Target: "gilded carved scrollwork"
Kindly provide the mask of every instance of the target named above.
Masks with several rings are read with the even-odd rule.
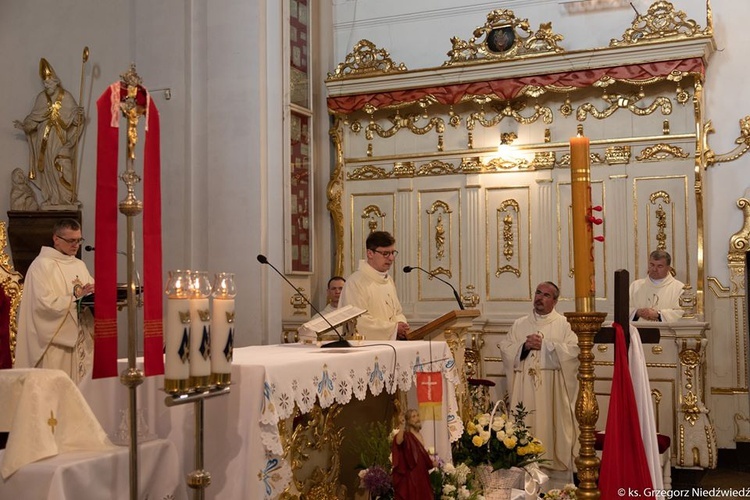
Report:
[[[23,287],[20,281],[23,278],[21,274],[15,270],[5,249],[7,242],[7,238],[6,225],[5,221],[0,221],[0,286],[10,302],[9,317],[10,351],[12,364],[15,364],[15,356],[17,325],[17,314],[23,291]]]
[[[492,60],[503,60],[521,57],[534,54],[555,53],[565,52],[557,43],[563,40],[563,36],[553,32],[551,23],[542,23],[537,31],[532,33],[527,19],[518,19],[510,9],[494,10],[487,14],[487,22],[482,26],[476,28],[468,42],[458,37],[451,37],[452,48],[447,55],[451,58],[442,65],[447,66]]]
[[[693,19],[688,19],[686,13],[682,11],[676,11],[672,3],[664,0],[656,2],[650,6],[646,14],[638,15],[630,27],[624,33],[620,40],[613,39],[609,42],[611,47],[635,44],[658,40],[681,38],[689,38],[699,36],[710,36],[712,32],[712,27],[709,2],[707,2],[707,11],[709,15],[709,25],[704,31]]]
[[[447,203],[441,200],[436,200],[426,212],[429,218],[429,223],[434,236],[434,252],[435,260],[441,261],[445,258],[446,246],[446,229],[445,225],[448,224],[448,236],[450,237],[451,226],[450,215],[452,211]],[[445,269],[441,267],[441,273],[451,277],[451,273],[450,269]],[[434,226],[432,223],[433,215],[435,218]],[[447,223],[442,217],[447,216]],[[436,273],[432,269],[431,272]],[[432,251],[430,255],[432,258]]]
[[[605,160],[608,165],[623,164],[629,164],[631,156],[631,146],[610,146],[605,151]]]
[[[672,104],[670,99],[662,96],[656,97],[652,103],[645,107],[640,107],[635,104],[643,99],[644,95],[642,91],[637,94],[628,96],[620,94],[608,95],[602,96],[602,99],[610,104],[600,112],[593,103],[585,103],[578,107],[576,111],[576,117],[578,121],[584,121],[589,113],[593,118],[602,119],[608,118],[614,114],[618,109],[626,109],[639,116],[645,116],[653,113],[660,108],[663,115],[669,115],[672,111]]]
[[[744,155],[750,148],[750,116],[746,116],[739,120],[740,132],[740,136],[734,141],[737,145],[733,150],[728,153],[722,154],[716,154],[707,144],[708,135],[715,131],[710,120],[703,125],[702,163],[707,168],[716,164],[733,161]]]
[[[406,67],[403,63],[397,64],[390,58],[390,54],[384,49],[378,49],[370,40],[362,39],[354,47],[352,52],[347,55],[344,62],[339,64],[333,74],[328,72],[328,80],[342,79],[350,76],[381,73],[386,74],[397,73],[407,71]]]
[[[379,230],[379,228],[383,228],[386,214],[380,210],[379,206],[373,205],[369,205],[363,209],[362,213],[360,217],[366,222],[370,233]]]
[[[513,198],[508,200],[504,200],[496,210],[497,230],[498,235],[502,235],[502,244],[498,241],[498,255],[496,259],[499,264],[494,275],[497,277],[504,273],[511,273],[520,278],[520,267],[509,264],[500,265],[499,263],[504,261],[499,254],[502,247],[502,256],[505,258],[505,262],[510,262],[514,259],[515,253],[515,247],[519,225],[518,220],[520,209],[520,204]]]
[[[466,286],[466,291],[461,295],[461,299],[465,307],[472,308],[476,308],[480,301],[480,297],[476,292],[476,287],[470,284]]]
[[[513,118],[517,123],[525,125],[534,123],[540,119],[547,124],[553,123],[553,114],[551,108],[537,104],[534,105],[534,113],[528,116],[524,116],[520,113],[525,110],[527,106],[526,102],[522,101],[515,101],[515,102],[493,107],[498,113],[494,116],[487,119],[486,112],[482,110],[470,114],[466,121],[467,130],[473,130],[476,123],[486,128],[496,126],[506,117]]]
[[[322,409],[316,404],[311,411],[301,416],[290,433],[286,429],[286,421],[279,422],[281,436],[289,436],[284,445],[284,451],[294,473],[302,470],[312,457],[320,457],[327,467],[316,465],[311,473],[304,474],[305,480],[300,480],[295,475],[293,483],[299,495],[290,492],[291,486],[280,496],[286,500],[304,498],[322,500],[337,500],[345,495],[346,488],[338,483],[341,468],[340,451],[343,440],[343,428],[336,425],[335,420],[343,408],[335,402],[330,408]]]
[[[434,129],[438,133],[442,134],[445,130],[445,124],[442,118],[436,117],[430,118],[425,125],[420,127],[417,122],[423,118],[423,114],[410,114],[404,117],[397,112],[395,115],[388,116],[388,120],[392,123],[392,127],[386,129],[374,122],[369,123],[364,134],[367,140],[373,140],[373,132],[382,138],[388,138],[393,137],[399,130],[406,129],[417,135],[423,135]]]
[[[746,254],[750,249],[750,200],[741,197],[736,203],[738,207],[743,211],[743,223],[742,228],[730,237],[730,246],[728,254],[728,260],[730,265],[735,263],[740,264],[744,267]]]
[[[327,208],[332,218],[332,225],[334,233],[334,241],[336,242],[335,255],[334,275],[342,275],[344,271],[343,262],[344,219],[342,205],[342,197],[344,186],[344,166],[345,162],[343,152],[342,120],[337,117],[334,123],[329,130],[329,135],[333,143],[333,147],[335,158],[335,167],[327,186],[326,190],[327,202]]]
[[[660,202],[659,202],[655,211],[657,232],[656,236],[657,246],[657,250],[667,250],[667,228],[668,224],[667,219],[667,214]],[[650,194],[650,203],[653,205],[657,204],[657,200],[662,200],[664,204],[670,204],[671,202],[669,194],[663,191],[660,191]]]
[[[639,161],[660,161],[672,158],[687,158],[691,155],[679,146],[671,145],[664,143],[660,143],[655,145],[644,148],[636,158]]]

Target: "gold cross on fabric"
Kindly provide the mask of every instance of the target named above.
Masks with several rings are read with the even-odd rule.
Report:
[[[52,409],[50,412],[50,417],[47,421],[47,424],[51,427],[52,431],[53,435],[55,431],[55,428],[58,423],[57,419],[55,418]]]

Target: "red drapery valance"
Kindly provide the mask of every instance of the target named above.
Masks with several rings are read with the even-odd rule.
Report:
[[[687,59],[621,66],[610,68],[602,68],[495,80],[463,84],[456,84],[443,86],[327,98],[330,112],[346,114],[362,109],[368,104],[376,108],[380,108],[414,102],[427,96],[431,96],[441,104],[447,105],[456,104],[468,96],[494,96],[502,100],[508,100],[518,97],[529,85],[563,90],[589,87],[596,82],[608,78],[617,81],[625,81],[631,83],[647,83],[666,78],[671,74],[695,74],[703,76],[706,69],[701,58]]]

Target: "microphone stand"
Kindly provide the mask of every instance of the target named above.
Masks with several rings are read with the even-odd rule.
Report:
[[[435,274],[428,271],[420,267],[416,266],[406,266],[403,268],[403,272],[408,273],[415,269],[419,270],[427,274],[432,278],[434,278],[448,285],[452,290],[455,298],[461,310],[465,309],[464,305],[457,291],[451,283],[441,278]]]
[[[291,281],[272,264],[270,263],[265,255],[258,254],[257,259],[260,263],[268,265],[292,287],[304,300],[331,328],[338,336],[339,339],[320,346],[324,348],[333,348],[352,347],[350,343],[340,334],[338,330],[312,303]]]

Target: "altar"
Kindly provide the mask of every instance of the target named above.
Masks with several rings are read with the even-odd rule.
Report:
[[[409,406],[416,406],[416,376],[418,372],[439,371],[443,377],[442,418],[436,426],[428,420],[421,431],[429,446],[433,446],[441,457],[450,458],[450,442],[461,435],[464,427],[458,415],[454,386],[459,379],[451,352],[446,343],[437,341],[363,342],[350,348],[322,349],[315,346],[296,344],[253,346],[235,349],[232,371],[232,386],[228,396],[206,400],[204,423],[204,467],[212,476],[211,484],[206,490],[206,498],[236,499],[261,498],[276,498],[285,491],[294,493],[301,481],[293,480],[295,461],[289,459],[292,447],[289,437],[293,416],[354,402],[382,394],[406,393]],[[163,377],[148,377],[138,391],[140,413],[152,436],[167,439],[176,444],[185,475],[194,469],[194,410],[192,404],[167,408],[164,402]],[[87,381],[81,389],[103,427],[111,435],[118,433],[122,413],[127,407],[127,391],[116,378]],[[345,467],[352,468],[357,464],[346,463]]]

